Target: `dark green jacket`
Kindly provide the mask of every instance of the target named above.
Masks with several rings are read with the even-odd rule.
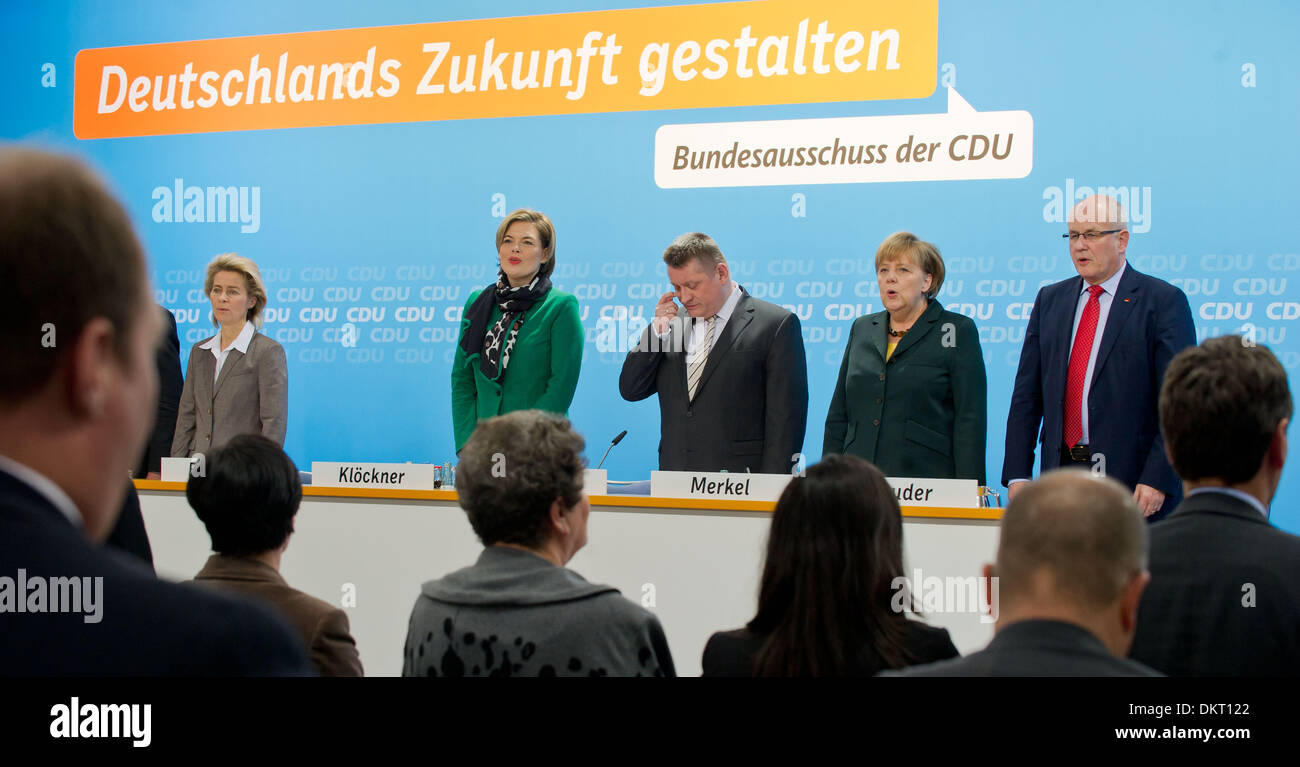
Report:
[[[528,311],[520,327],[508,366],[497,382],[487,379],[479,369],[480,354],[466,355],[458,340],[452,368],[452,408],[456,452],[460,450],[473,432],[479,420],[523,409],[539,409],[566,416],[576,390],[584,347],[585,337],[576,297],[552,287],[541,302]],[[470,294],[463,313],[460,333],[461,337],[469,328],[468,310],[483,290],[476,290]],[[502,314],[500,308],[494,306],[488,327],[492,327]]]
[[[982,486],[985,482],[986,410],[986,378],[984,361],[975,324],[969,317],[944,310],[937,301],[932,301],[886,362],[888,311],[860,317],[853,323],[825,427],[823,454],[840,453],[854,454],[875,464],[888,477],[976,478]]]

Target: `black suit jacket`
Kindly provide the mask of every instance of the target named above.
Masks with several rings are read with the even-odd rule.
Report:
[[[873,463],[889,477],[973,478],[984,486],[987,413],[987,391],[984,361],[975,324],[969,317],[947,311],[933,299],[909,332],[901,338],[894,352],[886,362],[889,320],[887,311],[861,317],[853,323],[825,426],[823,454],[849,453]]]
[[[105,545],[136,557],[153,572],[155,571],[151,547],[143,517],[138,494],[133,483],[128,482],[127,492],[120,512],[113,528],[105,541]]]
[[[908,668],[901,671],[883,672],[882,676],[949,677],[1045,676],[1068,677],[1161,676],[1158,672],[1134,661],[1112,655],[1098,638],[1082,627],[1071,623],[1052,620],[1023,620],[1001,628],[986,648],[959,659]]]
[[[159,384],[159,392],[154,429],[134,477],[144,478],[148,472],[160,472],[161,458],[170,456],[183,381],[179,357],[179,341],[175,316],[168,310],[160,306],[158,308],[165,320],[164,330],[156,354],[156,365]]]
[[[747,677],[753,675],[753,662],[765,640],[765,636],[754,634],[746,628],[732,631],[715,633],[709,639],[702,657],[702,676]],[[918,663],[927,663],[957,657],[959,654],[947,630],[908,619],[903,637],[904,645]],[[860,669],[852,676],[872,676],[886,667],[873,647],[863,649],[863,661]]]
[[[0,676],[204,676],[311,675],[311,669],[293,631],[264,607],[201,590],[160,581],[128,556],[93,544],[42,494],[6,472],[0,471],[0,578],[12,579],[14,592],[20,575],[27,583],[27,604],[34,605],[34,577],[45,578],[46,591],[52,593],[56,578],[90,578],[87,594],[98,592],[97,607],[61,612],[0,612]],[[72,587],[64,582],[64,598],[72,601]],[[85,622],[98,613],[98,622]],[[47,592],[45,608],[52,606]]]
[[[1228,495],[1211,491],[1190,496],[1166,519],[1150,528],[1150,572],[1152,577],[1142,599],[1131,657],[1172,676],[1209,675],[1265,676],[1300,675],[1300,538],[1272,527],[1253,505]]]
[[[1187,297],[1178,287],[1136,271],[1130,263],[1119,281],[1101,341],[1088,399],[1090,449],[1105,456],[1105,473],[1133,489],[1138,482],[1165,492],[1164,514],[1173,509],[1180,497],[1182,484],[1167,461],[1158,420],[1157,401],[1165,369],[1174,355],[1195,343],[1195,328]],[[1016,478],[1032,478],[1034,449],[1040,447],[1042,472],[1059,467],[1063,437],[1065,394],[1074,318],[1084,280],[1077,276],[1040,289],[1026,329],[1008,417],[1002,484]]]
[[[658,393],[661,413],[660,470],[789,473],[798,460],[807,424],[808,387],[804,346],[798,317],[779,306],[749,296],[743,289],[734,311],[709,354],[693,401],[688,398],[685,351],[692,321],[683,315],[664,339],[654,339],[652,325],[644,331],[640,345],[628,353],[620,377],[620,392],[625,400],[638,401]]]

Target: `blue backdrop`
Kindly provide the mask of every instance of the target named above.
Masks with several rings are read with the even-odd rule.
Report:
[[[311,460],[453,460],[448,375],[460,308],[471,290],[493,279],[497,216],[522,205],[547,211],[558,229],[556,285],[579,296],[589,340],[571,418],[587,437],[593,461],[621,428],[630,434],[606,464],[613,478],[644,478],[656,461],[657,403],[623,403],[616,390],[622,352],[597,346],[602,318],[646,318],[667,284],[659,254],[675,234],[696,229],[713,234],[749,291],[792,308],[804,322],[811,396],[806,454],[820,456],[822,427],[852,317],[881,309],[870,265],[877,244],[892,231],[907,229],[941,246],[951,273],[939,300],[977,318],[989,374],[989,476],[999,475],[1006,410],[1028,309],[1039,285],[1072,275],[1056,201],[1082,187],[1129,187],[1134,221],[1130,264],[1181,286],[1190,297],[1199,338],[1237,331],[1249,322],[1292,372],[1300,362],[1300,348],[1291,332],[1300,314],[1300,254],[1287,189],[1300,172],[1298,6],[1288,3],[1095,2],[1084,11],[1056,3],[939,3],[938,88],[927,99],[531,117],[257,131],[79,141],[72,132],[73,61],[80,48],[652,5],[648,2],[353,3],[334,0],[288,3],[225,1],[5,4],[6,47],[0,48],[0,136],[80,153],[104,171],[127,203],[150,255],[158,300],[178,314],[183,352],[212,333],[202,289],[202,267],[218,252],[236,251],[260,263],[270,293],[268,333],[285,344],[290,366],[289,453],[304,468]],[[980,111],[1026,110],[1034,119],[1033,171],[1022,179],[671,190],[656,187],[651,163],[656,129],[663,124],[946,112],[949,84]],[[155,189],[172,187],[181,185],[244,187],[257,224],[158,222]],[[1273,508],[1276,525],[1300,532],[1295,471],[1290,471]],[[348,323],[359,332],[354,347],[339,343]]]

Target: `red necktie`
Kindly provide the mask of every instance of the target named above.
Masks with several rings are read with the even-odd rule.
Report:
[[[1065,447],[1072,447],[1080,441],[1083,435],[1081,415],[1082,397],[1088,366],[1100,313],[1099,295],[1105,290],[1099,285],[1093,285],[1088,288],[1090,296],[1085,305],[1075,337],[1069,362],[1066,396],[1064,432]]]

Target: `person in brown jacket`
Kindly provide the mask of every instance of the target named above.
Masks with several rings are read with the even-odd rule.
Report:
[[[258,599],[276,609],[300,635],[318,672],[324,676],[363,676],[363,669],[345,611],[288,585],[279,572],[281,557],[287,548],[303,493],[297,469],[280,447],[261,434],[240,435],[208,455],[205,475],[190,478],[186,492],[188,501],[209,532],[214,552],[194,579],[197,584]]]

